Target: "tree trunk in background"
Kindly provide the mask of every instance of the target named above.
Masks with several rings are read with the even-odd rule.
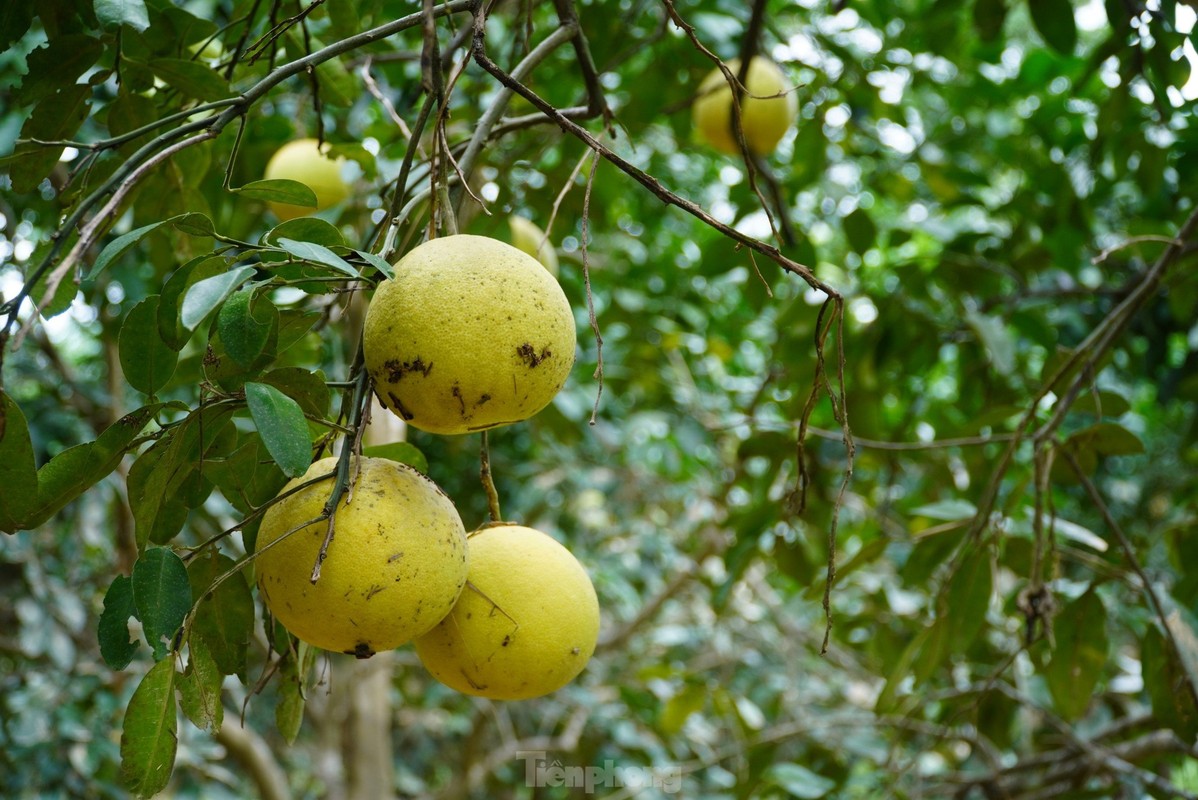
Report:
[[[395,658],[392,650],[377,654],[369,659],[346,663],[340,671],[339,682],[349,696],[346,716],[342,726],[342,747],[346,784],[345,800],[384,800],[395,797],[391,728],[391,683]]]

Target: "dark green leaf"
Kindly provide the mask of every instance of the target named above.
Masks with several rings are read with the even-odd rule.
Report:
[[[172,273],[163,286],[160,298],[158,319],[159,333],[163,340],[177,350],[181,350],[190,337],[190,330],[182,326],[180,305],[188,290],[197,283],[203,280],[224,274],[228,268],[228,263],[223,257],[213,256],[205,258],[199,258],[187,263]]]
[[[252,382],[245,384],[246,400],[253,420],[271,456],[287,476],[293,478],[304,474],[312,461],[312,451],[307,422],[303,411],[297,402],[272,386]]]
[[[975,0],[973,15],[974,26],[981,40],[985,42],[991,42],[999,38],[1008,11],[1005,0]]]
[[[193,596],[200,598],[192,626],[191,643],[202,640],[214,663],[221,673],[229,675],[241,675],[246,667],[247,650],[255,619],[255,610],[250,588],[242,571],[232,574],[214,589],[210,588],[216,579],[235,568],[235,561],[227,556],[213,552],[192,561],[187,569]]]
[[[127,25],[138,31],[145,31],[149,26],[149,16],[144,0],[94,0],[94,11],[99,22],[106,27],[118,27],[122,25]]]
[[[330,394],[324,374],[297,367],[284,367],[273,370],[262,377],[261,382],[271,385],[298,402],[305,414],[317,417],[324,417],[328,412],[330,401]]]
[[[125,713],[120,747],[121,759],[121,778],[126,787],[137,797],[150,797],[165,788],[173,769],[177,742],[177,716],[174,692],[175,671],[173,658],[160,660],[151,668],[132,695]]]
[[[203,639],[193,636],[189,640],[189,664],[179,680],[180,702],[183,712],[196,727],[211,733],[217,733],[222,725],[224,708],[221,697],[221,689],[224,676],[218,668]]]
[[[48,141],[69,140],[89,114],[89,103],[92,93],[91,87],[80,84],[72,84],[61,88],[40,100],[21,130],[22,138]],[[32,192],[57,164],[63,152],[63,147],[41,145],[30,143],[19,145],[15,150],[8,169],[11,178],[13,191],[20,194]]]
[[[62,508],[115,469],[130,446],[162,404],[155,403],[130,413],[104,431],[97,440],[70,448],[60,453],[39,469],[37,499],[21,524],[22,529],[38,527]]]
[[[150,68],[156,76],[183,94],[204,101],[213,101],[227,98],[232,94],[227,83],[223,77],[206,64],[186,59],[155,59],[148,63]]]
[[[141,227],[120,236],[113,240],[104,248],[96,259],[90,271],[85,272],[85,277],[95,277],[150,233],[163,225],[167,221],[158,221]]]
[[[218,316],[217,330],[227,353],[238,364],[248,369],[262,353],[271,332],[270,313],[274,308],[266,297],[259,298],[255,304],[253,288],[236,292],[229,297],[222,306]]]
[[[27,58],[27,73],[14,97],[19,105],[32,105],[53,92],[59,87],[72,84],[94,64],[103,51],[103,44],[94,37],[82,34],[69,34],[51,39],[45,45],[30,52]]]
[[[282,222],[263,236],[262,242],[271,246],[279,246],[279,241],[284,238],[319,244],[328,247],[346,247],[345,238],[337,227],[318,217],[301,217]]]
[[[292,653],[288,653],[281,663],[278,687],[278,699],[275,711],[276,724],[281,735],[288,744],[294,743],[302,722],[305,703],[304,682],[316,653],[316,649],[300,642]]]
[[[170,380],[176,368],[178,353],[162,341],[159,333],[158,318],[159,295],[150,295],[134,306],[122,324],[119,336],[118,349],[122,371],[128,383],[137,390],[152,396]]]
[[[365,251],[355,250],[356,254],[373,266],[381,273],[384,278],[390,279],[394,277],[394,271],[393,266],[384,259],[376,254]]]
[[[281,237],[278,245],[287,252],[301,259],[329,266],[352,277],[361,277],[356,269],[331,250],[321,245],[309,242],[303,242]]]
[[[38,483],[33,447],[25,418],[19,406],[4,392],[0,390],[0,485],[5,488],[0,494],[0,530],[11,533],[22,527],[21,523],[28,515],[36,500]]]
[[[231,190],[245,197],[262,201],[284,203],[306,207],[317,208],[317,199],[312,189],[300,182],[288,179],[269,179],[250,182],[241,187]]]
[[[951,654],[961,655],[974,640],[984,624],[992,590],[992,575],[989,551],[982,547],[976,547],[969,555],[965,556],[949,582],[940,611],[947,625],[946,644]]]
[[[1195,694],[1184,667],[1172,651],[1168,641],[1155,626],[1150,626],[1142,643],[1140,656],[1143,674],[1150,677],[1144,681],[1154,715],[1165,726],[1172,729],[1185,741],[1192,741],[1198,734],[1198,705],[1195,701]]]
[[[0,3],[0,52],[8,50],[10,45],[21,37],[28,29],[32,22],[34,10],[34,6],[28,3],[14,2]]]
[[[202,213],[190,212],[171,219],[170,221],[176,229],[193,236],[204,237],[214,236],[215,230],[212,220],[206,215]]]
[[[1045,679],[1056,706],[1062,717],[1068,720],[1079,719],[1089,706],[1095,689],[1101,677],[1108,653],[1108,641],[1106,629],[1106,609],[1092,587],[1082,596],[1066,605],[1053,619],[1055,642],[1052,659],[1045,670]]]
[[[413,445],[407,442],[392,442],[363,448],[362,454],[368,457],[383,458],[408,465],[427,475],[428,469],[428,463],[424,454]]]
[[[162,659],[171,651],[173,640],[191,606],[191,591],[186,568],[181,559],[170,548],[154,547],[146,550],[134,565],[132,576],[132,586],[134,603],[148,642],[154,650],[156,659]]]
[[[234,291],[246,280],[254,274],[255,268],[251,266],[241,266],[215,276],[198,281],[188,288],[181,304],[180,321],[184,328],[193,330]]]
[[[103,602],[104,607],[98,622],[98,637],[101,655],[107,665],[114,670],[124,669],[131,661],[140,646],[139,641],[130,639],[128,621],[135,613],[131,578],[119,574],[113,581],[106,593]]]
[[[1028,4],[1034,26],[1047,43],[1054,49],[1066,55],[1072,54],[1077,45],[1077,29],[1071,0],[1028,0]]]

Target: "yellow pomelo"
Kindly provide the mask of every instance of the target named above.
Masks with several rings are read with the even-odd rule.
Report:
[[[284,221],[310,215],[342,201],[349,195],[349,189],[342,176],[343,159],[328,156],[328,143],[321,149],[316,139],[306,138],[289,142],[276,151],[269,161],[264,174],[265,179],[287,179],[297,181],[308,186],[316,196],[317,204],[315,208],[283,203],[273,202],[267,203],[278,218]]]
[[[761,156],[770,154],[795,120],[797,108],[795,98],[780,68],[767,58],[757,56],[751,60],[745,84],[747,95],[741,100],[741,120],[746,142],[751,152]],[[717,68],[707,75],[699,86],[698,95],[692,108],[693,122],[701,137],[716,149],[729,154],[739,154],[740,150],[732,129],[732,93],[722,72]],[[725,63],[734,76],[739,72],[740,59],[731,59]],[[782,96],[777,96],[781,92],[788,92]]]
[[[508,219],[512,237],[512,244],[519,249],[538,259],[545,268],[556,278],[559,273],[559,266],[557,254],[552,244],[538,226],[526,218],[518,215],[511,215]]]
[[[453,503],[431,480],[408,466],[380,458],[362,458],[349,465],[358,476],[335,514],[335,532],[316,585],[309,580],[328,527],[327,521],[315,522],[332,492],[332,476],[275,502],[264,515],[256,542],[258,584],[271,613],[298,638],[320,648],[365,657],[394,648],[431,629],[451,610],[465,582],[467,571],[467,545],[464,527]],[[337,458],[328,458],[315,462],[304,476],[290,481],[280,494],[336,469]]]
[[[567,549],[545,533],[523,526],[495,526],[474,531],[467,540],[470,556],[469,581],[448,617],[414,643],[421,661],[434,677],[449,687],[468,694],[502,700],[528,699],[551,693],[573,680],[587,665],[597,642],[601,616],[594,588],[583,567]]]
[[[576,339],[573,313],[559,284],[537,260],[513,246],[487,237],[463,234],[430,240],[416,247],[395,264],[394,277],[380,284],[370,302],[364,323],[363,356],[381,402],[416,428],[437,434],[461,434],[525,420],[544,408],[564,385],[574,361]]]

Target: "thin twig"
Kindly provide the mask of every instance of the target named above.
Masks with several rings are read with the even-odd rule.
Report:
[[[499,497],[494,481],[490,465],[489,446],[489,433],[486,429],[481,434],[480,463],[480,476],[487,498],[489,515],[491,523],[498,523],[502,521]]]

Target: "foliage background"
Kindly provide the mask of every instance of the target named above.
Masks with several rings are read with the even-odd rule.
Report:
[[[575,10],[616,126],[581,120],[608,148],[744,235],[768,241],[775,186],[794,237],[782,250],[844,296],[843,341],[833,326],[820,372],[815,345],[822,294],[631,180],[608,162],[580,165],[588,146],[545,122],[486,140],[471,185],[491,213],[463,201],[463,229],[506,239],[506,214],[516,211],[551,229],[579,326],[579,358],[570,383],[545,413],[491,436],[492,462],[506,516],[558,535],[591,570],[606,618],[599,652],[576,684],[544,700],[498,705],[458,696],[431,681],[408,648],[356,665],[340,655],[317,659],[302,726],[289,746],[298,693],[293,656],[272,650],[259,612],[244,664],[223,681],[220,734],[181,721],[172,796],[558,796],[526,785],[518,750],[542,750],[565,765],[680,766],[687,797],[1166,797],[1198,794],[1198,637],[1196,415],[1198,349],[1195,214],[1198,156],[1190,3],[957,0],[767,3],[757,48],[781,62],[796,87],[800,122],[756,174],[766,202],[751,189],[744,161],[715,154],[693,139],[687,106],[712,63],[670,18],[671,10],[721,59],[741,53],[753,8],[730,0],[490,3],[487,52],[507,71]],[[333,419],[351,373],[361,310],[328,265],[282,266],[280,249],[259,249],[275,222],[260,200],[227,190],[257,180],[272,150],[295,136],[321,134],[358,163],[357,192],[321,226],[292,228],[374,272],[343,247],[369,250],[401,166],[423,102],[420,25],[344,53],[273,87],[213,138],[166,158],[133,187],[83,255],[87,279],[65,286],[16,347],[29,302],[7,319],[2,388],[24,415],[39,466],[146,403],[144,360],[171,344],[131,314],[184,264],[225,245],[258,276],[298,284],[273,295],[281,325],[303,334],[234,374],[205,371],[206,323],[179,349],[171,378],[150,377],[163,441],[201,403],[232,396],[233,422],[180,476],[179,493],[148,532],[136,486],[148,439],[43,524],[0,539],[0,794],[16,797],[122,797],[120,738],[126,706],[156,655],[143,646],[123,670],[104,663],[96,630],[106,591],[145,554],[148,536],[180,553],[231,527],[283,482],[236,390],[270,370],[295,366],[316,377],[277,379],[282,390]],[[420,9],[398,0],[328,2],[52,0],[0,10],[0,145],[9,153],[0,204],[0,289],[10,302],[36,274],[65,218],[152,137],[91,151],[28,141],[104,142],[172,114],[247,88],[294,59]],[[409,432],[470,528],[486,516],[475,437],[441,438]],[[446,141],[466,141],[498,94],[497,81],[471,63],[447,92]],[[574,49],[558,46],[525,82],[557,108],[585,105],[586,87]],[[835,390],[841,362],[853,448],[847,448],[828,391],[818,392],[803,446],[811,483],[798,512],[797,425],[820,373]],[[435,29],[446,67],[466,61],[470,15],[456,12]],[[206,214],[218,239],[166,225],[112,250],[117,236],[187,212]],[[427,131],[410,186],[427,186],[427,157],[439,146]],[[829,600],[834,623],[824,655],[826,563],[838,565]],[[602,394],[594,374],[599,355],[586,303],[591,300],[602,340]],[[398,232],[405,243],[428,221],[422,206]],[[239,43],[267,42],[258,60],[231,58]],[[0,468],[10,505],[18,485],[9,459]],[[245,552],[240,533],[218,543],[227,558]],[[192,51],[213,37],[224,52],[211,60]],[[229,496],[250,464],[249,496]],[[1072,354],[1093,366],[1058,374]],[[516,97],[509,117],[535,112]]]

